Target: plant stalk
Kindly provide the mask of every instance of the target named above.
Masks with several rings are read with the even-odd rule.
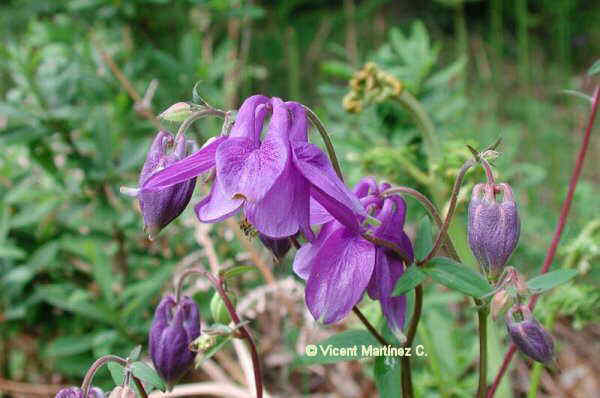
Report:
[[[594,93],[592,105],[587,125],[571,178],[569,184],[568,192],[562,206],[557,227],[544,261],[540,274],[546,273],[552,264],[562,233],[566,224],[566,220],[569,213],[573,198],[581,173],[589,145],[591,133],[600,101],[600,86],[597,86]],[[516,346],[512,343],[504,358],[503,363],[490,388],[487,397],[492,398],[516,351]],[[533,310],[537,302],[539,295],[533,295],[529,302],[529,308]]]
[[[478,313],[478,324],[479,328],[478,332],[479,336],[479,380],[477,396],[479,398],[485,398],[487,391],[487,320],[489,312],[487,306],[479,308]],[[475,300],[478,305],[482,304],[479,300]]]
[[[221,279],[216,277],[209,272],[199,268],[193,268],[185,271],[181,276],[178,282],[176,295],[178,303],[180,299],[183,283],[186,277],[192,274],[199,274],[205,276],[212,284],[223,301],[230,315],[232,320],[236,326],[240,325],[241,321],[236,311],[223,286],[224,281]],[[257,398],[262,398],[263,394],[262,373],[257,349],[249,330],[244,324],[238,328],[241,338],[246,340],[251,352],[251,357],[253,365],[256,393]]]

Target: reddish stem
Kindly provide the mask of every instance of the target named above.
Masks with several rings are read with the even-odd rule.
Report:
[[[569,183],[569,187],[567,195],[563,203],[557,227],[544,261],[540,274],[546,273],[552,264],[566,221],[572,202],[575,190],[578,183],[589,144],[592,129],[600,100],[600,86],[595,88],[590,116],[572,175]],[[516,351],[516,346],[512,343],[504,358],[503,363],[492,385],[488,391],[487,398],[492,398]],[[529,302],[529,308],[533,310],[537,302],[539,295],[533,295]]]

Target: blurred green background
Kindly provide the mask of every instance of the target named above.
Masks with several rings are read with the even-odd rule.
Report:
[[[368,174],[427,192],[443,210],[456,172],[468,155],[466,143],[482,149],[502,136],[501,156],[494,164],[499,180],[511,183],[521,208],[522,236],[510,263],[531,277],[539,270],[556,223],[588,111],[585,100],[561,92],[566,89],[590,93],[595,81],[585,73],[600,53],[600,5],[585,0],[399,1],[369,0],[321,1],[169,0],[4,0],[0,6],[0,283],[0,397],[48,396],[60,384],[78,384],[92,360],[106,353],[125,355],[137,344],[145,344],[153,308],[173,280],[173,273],[195,262],[207,263],[207,247],[214,247],[221,264],[261,264],[262,273],[247,274],[234,286],[242,295],[260,295],[247,314],[261,343],[267,390],[274,394],[301,395],[334,393],[338,396],[375,396],[371,361],[304,368],[292,367],[292,361],[314,337],[356,325],[354,319],[330,328],[320,328],[306,315],[301,294],[288,297],[291,306],[279,317],[268,309],[282,310],[262,287],[280,280],[299,285],[291,270],[292,254],[280,265],[256,242],[240,235],[235,223],[199,227],[190,208],[152,243],[145,238],[137,202],[118,193],[121,185],[133,186],[158,122],[151,117],[175,102],[191,100],[193,86],[206,101],[222,109],[235,109],[247,95],[258,93],[299,101],[313,108],[331,132],[349,185]],[[579,368],[579,374],[568,379],[544,371],[538,396],[593,396],[598,390],[599,321],[600,195],[600,141],[594,133],[584,173],[554,267],[575,267],[581,272],[575,283],[559,288],[542,300],[535,315],[552,326],[564,372]],[[427,360],[414,360],[415,384],[419,396],[472,396],[476,382],[474,359],[478,356],[472,307],[464,297],[427,285],[424,315],[418,339],[431,352]],[[441,154],[435,161],[426,154],[421,134],[410,114],[399,104],[390,100],[367,107],[359,114],[350,114],[341,106],[351,76],[369,60],[399,79],[422,104],[434,123]],[[451,233],[465,262],[475,265],[466,248],[464,208],[473,183],[483,180],[481,169],[468,173]],[[529,388],[530,363],[519,357],[497,396],[524,396]],[[491,379],[507,346],[503,323],[491,325]],[[200,143],[221,131],[217,120],[197,122],[191,134]],[[230,346],[213,361],[236,383],[241,382],[227,364],[236,355]],[[408,231],[413,234],[424,212],[409,199]],[[198,284],[193,292],[209,321],[207,285]],[[214,379],[205,367],[189,374],[186,382]],[[100,387],[112,386],[107,370],[96,376]],[[365,299],[364,308],[373,319],[380,318],[379,310]],[[204,194],[204,187],[197,188],[193,204]]]

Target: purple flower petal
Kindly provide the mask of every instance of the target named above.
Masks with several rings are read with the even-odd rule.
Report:
[[[331,234],[321,246],[311,262],[311,270],[306,287],[306,303],[314,318],[328,324],[341,320],[360,300],[372,274],[375,261],[375,246],[347,228],[340,228]]]
[[[256,95],[249,97],[244,101],[237,114],[235,122],[230,133],[230,137],[237,138],[244,138],[249,140],[252,142],[258,142],[265,113],[257,109],[262,105],[269,103],[269,98],[262,95]],[[259,120],[256,120],[256,114],[259,114]],[[256,123],[260,120],[260,124]]]
[[[402,332],[405,320],[406,308],[406,296],[404,295],[394,297],[384,298],[380,300],[382,311],[387,321],[389,328],[395,333]]]
[[[289,110],[292,115],[292,126],[290,130],[289,137],[290,141],[295,141],[308,142],[308,121],[306,117],[306,112],[303,106],[296,102],[285,102],[285,104]]]
[[[215,153],[218,147],[222,144],[226,137],[220,136],[211,141],[206,143],[200,150],[185,158],[172,164],[164,169],[155,173],[145,180],[142,186],[142,191],[159,191],[174,185],[191,179],[207,171],[215,165]]]
[[[292,142],[293,156],[294,163],[303,175],[311,184],[311,196],[316,200],[334,217],[353,231],[358,231],[359,227],[359,217],[367,215],[364,209],[354,194],[348,190],[336,174],[327,157],[317,146],[309,143],[297,142]]]
[[[370,194],[378,194],[378,190],[377,183],[374,177],[370,176],[361,179],[354,187],[353,191],[358,198],[362,198]]]
[[[393,242],[403,250],[412,263],[414,256],[412,245],[408,237],[403,230],[406,212],[406,204],[403,198],[398,195],[394,195],[385,199],[382,208],[376,218],[382,223],[374,230],[374,235],[379,238]]]
[[[334,220],[334,219],[324,207],[312,197],[310,197],[310,225],[321,225]]]
[[[272,99],[273,113],[266,136],[260,147],[256,148],[250,140],[245,138],[230,138],[219,146],[216,153],[216,160],[217,178],[221,182],[224,192],[231,197],[241,196],[250,202],[259,202],[273,186],[276,181],[284,172],[290,157],[290,149],[288,140],[289,116],[287,109],[279,99]]]
[[[283,238],[296,234],[300,228],[306,234],[308,239],[312,239],[313,235],[309,223],[309,184],[295,169],[290,161],[285,171],[259,202],[245,202],[245,214],[252,225],[263,234],[273,238]]]
[[[296,274],[303,279],[307,280],[312,269],[313,261],[321,246],[332,233],[344,226],[334,221],[324,224],[316,238],[313,242],[304,243],[296,253],[293,265],[293,269]]]
[[[232,199],[225,194],[220,186],[219,181],[215,180],[212,185],[210,193],[195,206],[195,211],[198,218],[201,222],[210,223],[217,223],[231,216],[237,212],[243,203],[243,199]]]

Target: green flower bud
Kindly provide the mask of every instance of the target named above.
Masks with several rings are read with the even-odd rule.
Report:
[[[217,291],[215,292],[211,300],[210,307],[213,320],[217,323],[228,325],[231,321],[231,317],[223,300]],[[228,292],[228,296],[234,307],[237,303],[237,298],[235,294]]]

